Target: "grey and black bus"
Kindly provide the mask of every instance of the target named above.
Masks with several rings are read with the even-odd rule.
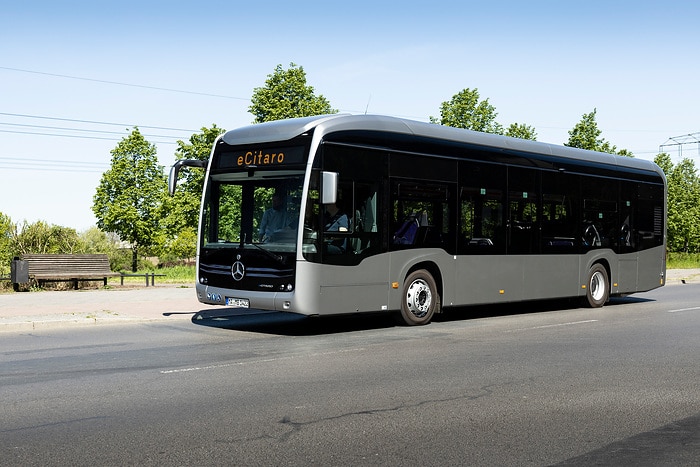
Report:
[[[665,281],[666,207],[666,176],[654,162],[383,116],[335,114],[257,124],[226,132],[216,140],[208,161],[180,160],[170,169],[171,194],[183,165],[206,168],[198,239],[196,292],[201,303],[312,315],[394,312],[408,325],[426,324],[446,307],[574,297],[591,307],[602,307],[610,298],[662,287]]]

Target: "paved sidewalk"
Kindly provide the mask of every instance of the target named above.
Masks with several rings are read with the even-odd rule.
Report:
[[[197,301],[194,285],[163,285],[161,286],[135,288],[131,287],[104,289],[7,293],[0,294],[0,332],[55,326],[66,324],[95,324],[116,323],[128,321],[144,321],[190,319],[198,311],[214,308]]]
[[[190,320],[195,313],[201,310],[220,309],[223,307],[204,305],[197,300],[194,285],[158,285],[154,287],[132,287],[70,291],[51,291],[8,293],[0,293],[0,334],[4,331],[31,330],[36,328],[80,324],[87,325],[117,323],[129,321],[182,320]],[[667,286],[674,286],[684,283],[700,283],[700,269],[667,270]]]

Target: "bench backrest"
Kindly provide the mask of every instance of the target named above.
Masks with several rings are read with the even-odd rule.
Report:
[[[28,264],[28,271],[30,275],[47,274],[73,273],[90,274],[107,274],[111,273],[110,264],[107,255],[103,254],[28,254],[22,256],[21,260],[26,260]]]

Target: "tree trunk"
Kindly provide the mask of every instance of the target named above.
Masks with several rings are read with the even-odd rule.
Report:
[[[133,243],[132,248],[132,272],[135,273],[137,272],[138,249],[137,245]]]

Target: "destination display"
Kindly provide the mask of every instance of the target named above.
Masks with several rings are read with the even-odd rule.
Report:
[[[291,165],[297,165],[305,162],[305,148],[301,146],[291,146],[287,147],[257,148],[245,148],[233,151],[228,151],[219,153],[217,167],[221,169],[259,167],[257,168],[282,166]]]

